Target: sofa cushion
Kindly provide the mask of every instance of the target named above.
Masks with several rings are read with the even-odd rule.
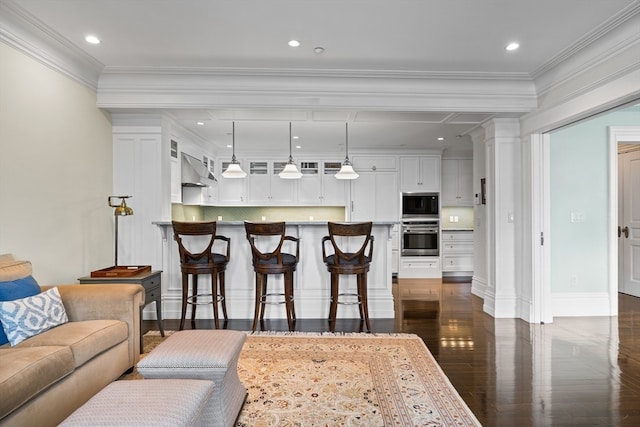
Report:
[[[30,261],[13,260],[11,261],[3,262],[0,266],[0,282],[11,281],[24,278],[32,275],[32,266]]]
[[[18,348],[0,349],[0,390],[3,390],[0,402],[0,420],[13,411],[66,376],[72,373],[74,369],[74,362],[71,348],[59,346],[48,346],[46,347]]]
[[[31,275],[32,272],[31,263],[27,261],[15,261],[11,255],[4,254],[0,256],[0,301],[10,301],[35,295],[39,293],[40,289],[36,281]],[[0,346],[9,342],[3,327],[0,326]]]
[[[58,345],[63,346],[69,346],[73,355],[75,367],[81,366],[92,358],[128,339],[128,328],[126,322],[118,320],[88,320],[84,321],[69,322],[23,341],[16,348]]]
[[[10,301],[0,302],[0,320],[5,333],[12,346],[14,346],[28,338],[34,336],[59,325],[66,323],[68,320],[64,306],[57,288],[53,288],[49,290],[29,297]]]

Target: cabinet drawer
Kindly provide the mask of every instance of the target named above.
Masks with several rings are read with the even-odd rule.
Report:
[[[473,254],[474,246],[473,242],[459,241],[443,241],[442,246],[443,253],[458,253]]]
[[[466,255],[458,255],[460,256],[452,255],[445,255],[443,258],[443,271],[473,271],[473,257]]]
[[[377,170],[397,170],[397,157],[371,157],[353,156],[353,165],[355,169],[374,171]]]
[[[155,286],[157,287],[150,288],[146,288],[145,297],[145,304],[147,304],[152,301],[160,299],[161,295],[161,290],[160,286]]]
[[[147,291],[152,288],[159,287],[160,285],[160,278],[156,277],[152,277],[141,281],[141,284]]]
[[[442,231],[442,239],[443,243],[450,241],[468,241],[473,242],[473,231]]]
[[[404,259],[401,260],[401,265],[402,269],[409,270],[439,269],[440,267],[440,260],[436,258],[426,260]]]

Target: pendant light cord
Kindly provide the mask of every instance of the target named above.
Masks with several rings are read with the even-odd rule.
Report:
[[[289,147],[290,151],[289,156],[289,163],[293,163],[292,152],[292,125],[290,121],[289,126]]]
[[[235,121],[233,121],[232,124],[232,163],[236,162],[235,149]]]

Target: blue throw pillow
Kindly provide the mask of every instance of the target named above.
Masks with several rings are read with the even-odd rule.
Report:
[[[68,318],[57,287],[55,287],[44,292],[28,297],[12,301],[0,302],[0,319],[2,322],[2,326],[12,346],[16,345],[30,337],[34,336],[54,327],[68,322]]]
[[[11,281],[0,282],[0,301],[11,301],[35,295],[40,293],[40,287],[32,276],[30,275],[24,278]],[[0,326],[0,344],[1,346],[9,341],[4,331],[4,328]]]

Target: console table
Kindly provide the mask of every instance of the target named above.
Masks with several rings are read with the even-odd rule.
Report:
[[[96,277],[86,276],[78,279],[81,284],[100,284],[105,283],[138,284],[143,286],[145,290],[145,306],[155,301],[156,305],[156,313],[158,325],[161,336],[165,336],[163,326],[161,300],[162,293],[161,278],[162,270],[157,270],[133,276],[123,277]],[[143,351],[142,335],[143,336],[142,328],[140,328],[140,351]],[[140,308],[140,318],[142,323],[142,311],[144,307]]]

